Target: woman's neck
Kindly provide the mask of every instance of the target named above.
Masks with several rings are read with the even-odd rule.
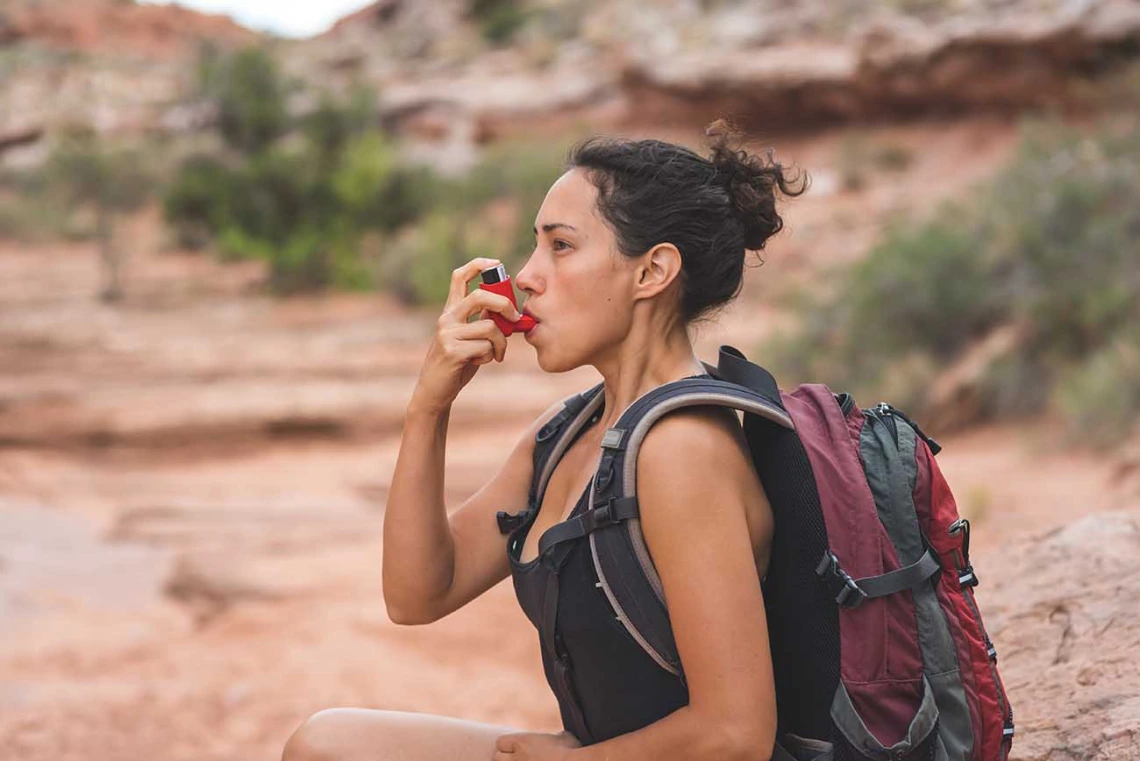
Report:
[[[674,332],[670,339],[664,342],[646,342],[640,346],[627,340],[623,346],[625,357],[618,353],[619,359],[607,365],[596,366],[604,380],[604,409],[602,421],[605,428],[611,427],[630,404],[651,390],[667,383],[706,372],[704,366],[694,352],[687,333],[683,329]]]

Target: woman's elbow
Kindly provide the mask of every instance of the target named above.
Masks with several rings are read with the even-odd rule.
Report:
[[[409,626],[416,626],[432,623],[439,618],[407,607],[401,607],[392,603],[385,601],[386,612],[389,620],[398,625]]]
[[[771,732],[758,725],[742,724],[723,725],[717,733],[720,741],[716,755],[717,759],[736,761],[768,761],[772,758],[775,741]]]

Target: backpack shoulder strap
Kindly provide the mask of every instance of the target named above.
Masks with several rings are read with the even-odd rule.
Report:
[[[640,530],[636,493],[636,459],[641,444],[652,425],[666,414],[681,407],[712,404],[744,411],[746,423],[794,428],[770,374],[753,365],[758,372],[738,373],[733,376],[749,381],[748,387],[722,377],[726,354],[748,364],[741,353],[731,347],[721,347],[721,365],[714,369],[706,365],[708,377],[689,378],[665,384],[647,393],[627,408],[603,437],[600,463],[590,488],[591,510],[548,531],[541,540],[540,552],[557,543],[588,535],[599,584],[626,630],[662,668],[683,678],[664,600],[664,591]]]
[[[589,389],[572,395],[564,399],[562,409],[540,428],[535,438],[532,460],[533,474],[528,495],[528,507],[515,515],[499,510],[496,515],[500,532],[506,534],[521,526],[540,505],[547,484],[558,461],[577,433],[604,401],[603,391],[604,383],[600,382]]]
[[[765,369],[748,361],[737,348],[727,345],[721,345],[719,352],[719,360],[716,375],[724,380],[747,388],[777,407],[784,407],[777,384],[773,376]]]
[[[619,510],[623,515],[635,514],[636,510],[630,502],[636,500],[636,463],[639,449],[650,429],[659,419],[670,412],[687,406],[710,405],[729,407],[744,412],[746,424],[757,420],[789,429],[795,429],[791,417],[778,399],[721,378],[711,377],[702,379],[687,379],[664,385],[648,393],[628,408],[611,428],[607,430],[602,442],[603,452],[591,489],[591,504],[593,509]],[[664,594],[639,528],[637,518],[633,517],[629,522],[629,539],[635,554],[657,597],[663,602]]]

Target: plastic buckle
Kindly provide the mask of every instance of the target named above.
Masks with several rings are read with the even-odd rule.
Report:
[[[835,596],[835,602],[844,608],[856,608],[864,602],[868,597],[865,591],[859,587],[855,581],[840,565],[837,557],[829,549],[821,559],[816,568],[816,574],[822,578],[830,576],[841,581],[842,587]]]
[[[836,575],[838,571],[838,559],[829,549],[823,555],[815,570],[816,576],[824,577],[829,570]]]
[[[515,514],[510,514],[501,510],[496,512],[496,519],[500,533],[505,534],[509,533],[521,526],[525,519],[525,511]]]
[[[612,506],[615,498],[611,498],[601,505],[593,510],[594,524],[595,527],[602,527],[614,523]]]
[[[959,573],[959,579],[960,588],[975,587],[980,583],[971,565],[969,565]]]
[[[563,426],[573,413],[573,409],[565,405],[562,410],[552,418],[541,428],[536,436],[536,442],[540,443],[544,442],[552,437],[561,430]]]
[[[868,597],[865,591],[860,588],[851,577],[840,569],[841,577],[845,584],[835,598],[836,603],[843,607],[851,609],[859,607]]]
[[[565,419],[555,418],[542,427],[536,436],[536,442],[541,443],[546,441],[552,437],[560,428]]]

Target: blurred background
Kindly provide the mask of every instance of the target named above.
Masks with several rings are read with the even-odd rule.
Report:
[[[782,205],[786,228],[748,268],[741,297],[695,336],[700,357],[714,364],[724,342],[771,369],[786,390],[806,380],[853,392],[862,407],[890,400],[945,445],[938,459],[973,530],[972,551],[982,584],[977,593],[1017,715],[1013,759],[1140,758],[1140,594],[1140,128],[1140,3],[1108,0],[452,0],[282,4],[215,0],[171,5],[112,0],[3,0],[0,4],[0,759],[276,759],[291,729],[315,710],[340,705],[422,711],[556,732],[559,713],[542,675],[536,636],[506,581],[452,616],[426,627],[397,627],[386,618],[380,587],[381,523],[406,408],[454,267],[476,256],[500,256],[514,274],[533,248],[532,219],[570,144],[596,132],[673,140],[701,149],[704,125],[726,116],[746,129],[751,146],[812,175],[810,191]],[[502,363],[485,366],[457,400],[449,427],[446,497],[451,510],[475,492],[544,407],[599,380],[592,368],[547,376],[519,337]]]

